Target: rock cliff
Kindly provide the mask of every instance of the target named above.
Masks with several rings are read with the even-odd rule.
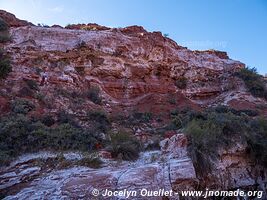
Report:
[[[82,121],[89,109],[103,110],[112,116],[120,115],[126,115],[134,111],[147,112],[155,114],[162,113],[164,120],[168,120],[170,111],[176,108],[190,108],[194,110],[199,110],[217,105],[226,105],[238,110],[247,109],[256,110],[266,117],[267,112],[266,101],[251,95],[246,89],[243,81],[233,74],[246,66],[243,63],[230,59],[226,53],[214,50],[200,51],[193,51],[179,45],[159,32],[148,32],[140,26],[132,26],[124,28],[110,28],[94,24],[85,24],[71,25],[65,28],[57,26],[49,27],[39,27],[22,20],[18,20],[15,16],[4,11],[0,11],[0,17],[9,23],[11,40],[1,45],[11,58],[12,71],[6,79],[0,81],[0,114],[3,115],[11,111],[11,102],[18,97],[28,99],[35,105],[36,109],[30,112],[30,116],[42,116],[48,113],[54,115],[63,110]],[[91,198],[91,192],[93,188],[125,189],[125,188],[138,190],[144,187],[152,189],[159,188],[164,188],[168,190],[196,189],[203,185],[212,188],[233,189],[240,188],[247,189],[255,187],[266,192],[266,169],[254,164],[246,158],[246,146],[241,144],[232,149],[220,151],[221,160],[217,163],[214,174],[201,183],[196,174],[192,161],[187,152],[187,140],[184,135],[174,132],[173,136],[161,141],[161,150],[155,152],[145,153],[135,163],[127,162],[117,163],[111,160],[105,160],[106,166],[100,169],[93,169],[77,166],[69,169],[55,170],[40,166],[31,159],[20,161],[0,170],[0,190],[10,195],[5,199],[31,199],[43,196],[48,199],[68,198],[73,199]],[[88,92],[93,88],[98,91],[102,102],[94,101],[88,97]],[[47,153],[44,159],[57,157],[53,153]]]

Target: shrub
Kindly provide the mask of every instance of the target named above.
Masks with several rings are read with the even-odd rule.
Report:
[[[4,165],[8,165],[10,162],[10,156],[8,151],[1,151],[0,149],[0,167]]]
[[[129,116],[129,120],[133,123],[148,123],[152,118],[152,113],[148,112],[134,112]]]
[[[96,130],[100,131],[105,132],[107,131],[110,124],[110,122],[105,112],[101,111],[90,111],[87,113],[87,117],[89,121],[93,122],[95,130]]]
[[[251,159],[264,166],[267,166],[267,120],[259,118],[252,119],[250,116],[255,116],[254,112],[249,110],[239,111],[223,106],[219,106],[219,107],[208,109],[202,113],[187,112],[185,115],[180,114],[181,118],[181,122],[185,128],[185,132],[189,139],[189,143],[188,150],[197,171],[201,173],[204,176],[213,169],[213,163],[215,163],[219,155],[219,150],[228,148],[234,145],[237,138],[239,138],[239,142],[247,143],[249,155],[250,155]],[[177,115],[176,111],[174,115]]]
[[[5,31],[9,29],[7,28],[9,28],[7,23],[1,18],[0,19],[0,31]]]
[[[218,150],[232,145],[232,137],[237,134],[242,133],[245,127],[245,123],[244,119],[231,113],[224,113],[208,112],[206,115],[207,119],[198,119],[196,118],[189,122],[185,130],[190,140],[189,151],[196,168],[198,172],[208,172],[212,170],[213,164],[216,160],[218,155]]]
[[[11,108],[12,112],[22,114],[26,114],[34,109],[35,107],[31,102],[25,99],[15,99],[11,104]]]
[[[123,132],[118,132],[120,133],[113,134],[111,137],[111,153],[113,157],[118,158],[120,157],[124,160],[129,160],[127,161],[139,159],[138,158],[141,150],[141,145],[139,141],[133,136]]]
[[[34,97],[35,95],[34,91],[32,90],[27,86],[24,87],[23,87],[18,91],[18,95],[21,97]]]
[[[77,128],[73,127],[69,124],[65,123],[66,124],[61,124],[55,128],[51,130],[50,134],[49,135],[49,142],[52,149],[63,150],[74,149],[78,149],[80,148],[79,143],[81,142],[76,140],[78,140],[78,136],[80,133],[80,132]]]
[[[11,156],[17,155],[20,153],[28,152],[33,150],[35,146],[38,139],[39,138],[35,137],[36,140],[32,139],[35,135],[30,134],[35,129],[43,128],[41,124],[35,124],[25,116],[20,114],[18,115],[14,115],[6,117],[1,119],[0,124],[0,150],[2,151],[6,151]]]
[[[91,86],[87,92],[87,95],[86,95],[90,100],[96,104],[101,104],[102,101],[102,97],[101,99],[99,92],[100,94],[100,90],[99,88],[95,86]]]
[[[53,117],[49,115],[47,115],[43,116],[43,118],[41,120],[41,122],[45,125],[49,127],[53,125],[54,123],[55,125],[55,121]]]
[[[71,124],[72,126],[79,127],[79,125],[71,115],[63,110],[62,110],[58,112],[57,115],[57,123],[60,124]]]
[[[52,128],[47,127],[38,120],[30,119],[27,116],[19,114],[14,115],[10,115],[2,118],[0,120],[0,159],[3,160],[7,157],[11,158],[20,154],[24,153],[37,151],[45,149],[58,150],[73,150],[88,151],[92,150],[97,142],[93,135],[94,133],[90,130],[83,129],[75,127],[70,124],[61,124],[56,127]]]
[[[203,113],[189,109],[190,108],[185,108],[181,110],[176,109],[176,110],[171,111],[170,116],[171,114],[172,123],[169,125],[174,128],[172,129],[177,129],[184,128],[191,120],[196,119],[205,119],[205,115],[204,117]]]
[[[33,90],[39,90],[39,87],[36,81],[31,79],[26,79],[24,80],[29,88]]]
[[[0,42],[5,42],[10,40],[9,32],[8,30],[9,28],[7,23],[1,18],[0,19]]]
[[[267,167],[267,120],[262,118],[257,118],[250,122],[250,131],[246,134],[246,138],[248,145],[248,150],[251,157],[255,162],[264,166]]]
[[[1,32],[0,30],[0,43],[3,43],[11,40],[10,36],[8,31]]]
[[[168,102],[171,104],[175,105],[177,102],[177,100],[174,94],[168,94]]]
[[[88,117],[89,120],[93,120],[103,124],[109,124],[109,121],[107,116],[105,112],[101,111],[91,111],[87,113]]]
[[[267,99],[267,91],[264,80],[262,76],[258,74],[256,68],[252,68],[246,67],[242,69],[237,73],[237,76],[241,78],[244,82],[249,91],[253,95],[257,97],[262,97],[266,99]]]
[[[79,159],[78,163],[79,165],[88,167],[93,168],[100,168],[103,163],[103,161],[98,157],[91,155],[83,157],[80,161]]]
[[[42,93],[36,93],[35,96],[36,99],[44,104],[45,104],[45,95]]]
[[[175,82],[176,87],[180,89],[185,89],[187,85],[187,78],[183,76],[181,77],[179,77]]]
[[[5,55],[4,56],[4,52],[1,48],[0,51],[0,79],[2,79],[6,77],[12,70],[12,69],[9,58]]]

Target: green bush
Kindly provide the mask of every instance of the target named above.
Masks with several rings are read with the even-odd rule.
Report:
[[[0,19],[0,31],[5,31],[9,29],[7,28],[9,28],[7,23],[1,18]]]
[[[0,149],[0,167],[4,165],[8,165],[10,162],[11,161],[10,156],[8,151],[1,151]]]
[[[95,129],[100,131],[103,132],[107,132],[108,129],[110,125],[110,122],[105,112],[101,111],[89,111],[87,114],[88,121],[93,122],[94,127]]]
[[[9,58],[5,55],[3,50],[1,48],[0,50],[0,79],[2,79],[6,77],[12,70],[12,69]]]
[[[61,124],[57,126],[53,127],[48,127],[39,121],[35,119],[31,119],[24,115],[20,114],[12,114],[14,115],[9,115],[0,119],[0,159],[4,161],[7,158],[11,158],[15,156],[19,155],[23,153],[33,152],[41,150],[71,150],[90,151],[94,149],[97,140],[94,136],[94,132],[87,129],[83,129],[75,127],[70,124]]]
[[[0,30],[0,43],[2,43],[10,41],[11,39],[8,31],[1,32]]]
[[[39,88],[39,87],[36,81],[31,79],[26,79],[24,80],[29,88],[33,90],[37,90],[38,92]]]
[[[78,163],[79,165],[88,167],[93,168],[100,168],[103,163],[103,162],[99,157],[93,156],[85,156],[85,157],[78,161]]]
[[[266,167],[267,167],[267,120],[262,118],[258,118],[253,120],[250,122],[250,131],[246,134],[246,138],[247,140],[249,153],[251,157],[256,163],[261,164]]]
[[[75,127],[79,127],[79,125],[76,121],[73,116],[72,116],[68,113],[63,110],[62,110],[58,112],[57,115],[57,123],[60,124],[70,124]]]
[[[87,139],[88,140],[83,141],[84,138],[85,140],[87,134],[79,129],[72,126],[73,125],[67,124],[61,124],[55,128],[51,129],[49,133],[49,144],[52,149],[61,150],[71,150],[69,149],[78,150],[82,149],[84,150],[88,148],[91,142],[92,141]],[[87,135],[90,136],[90,135],[91,134]]]
[[[7,152],[12,156],[16,155],[20,153],[31,151],[34,146],[36,141],[38,141],[38,138],[35,139],[37,140],[32,142],[32,137],[31,132],[35,129],[44,128],[39,124],[35,124],[30,121],[26,116],[22,115],[13,115],[1,119],[0,124],[0,150],[3,151]]]
[[[116,158],[120,158],[124,160],[128,160],[129,161],[138,159],[140,151],[141,151],[141,145],[139,141],[133,136],[123,132],[121,132],[119,133],[113,134],[111,137],[111,152],[112,156]]]
[[[253,119],[244,112],[251,113],[253,111],[237,111],[228,107],[220,106],[220,107],[209,109],[202,113],[196,114],[191,114],[183,118],[181,116],[181,120],[185,125],[185,131],[189,139],[189,143],[188,150],[197,171],[205,175],[213,169],[213,165],[218,157],[219,150],[228,148],[234,145],[236,141],[234,139],[239,138],[239,142],[247,143],[249,155],[250,155],[251,159],[264,166],[267,166],[267,120],[258,118]]]
[[[257,97],[262,97],[266,99],[267,99],[267,90],[265,84],[265,82],[262,76],[258,74],[256,68],[252,68],[246,67],[242,69],[237,73],[237,76],[241,78],[244,82],[246,86],[251,93],[253,95]]]
[[[10,40],[9,32],[8,30],[9,28],[7,23],[1,18],[0,19],[0,43],[5,42]]]
[[[55,124],[55,121],[53,117],[49,115],[46,115],[41,118],[41,122],[45,125],[49,127]]]
[[[152,113],[148,112],[136,112],[138,111],[134,112],[130,115],[128,120],[132,123],[135,124],[143,123],[147,123],[151,120],[153,116],[152,117]]]
[[[31,111],[35,108],[34,104],[28,100],[24,99],[20,99],[18,98],[11,102],[11,108],[12,112],[22,114],[26,114]]]

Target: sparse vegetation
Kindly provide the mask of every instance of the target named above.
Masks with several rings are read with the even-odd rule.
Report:
[[[7,28],[9,28],[7,23],[1,18],[0,19],[0,31],[5,31],[9,29]]]
[[[169,37],[169,34],[168,33],[164,33],[163,36],[165,37]]]
[[[134,112],[129,116],[129,120],[133,123],[148,123],[152,118],[152,113],[148,112],[136,112],[138,111]]]
[[[85,70],[84,66],[76,66],[75,69],[78,74],[82,76],[85,74]]]
[[[36,81],[31,79],[26,79],[24,80],[29,88],[33,90],[37,90],[38,92],[39,88],[39,87]]]
[[[24,103],[23,104],[19,104],[14,107],[15,113],[11,114],[0,119],[0,160],[4,161],[0,163],[4,164],[13,157],[22,154],[22,153],[33,152],[41,150],[70,150],[91,151],[95,146],[97,139],[94,135],[96,134],[93,130],[76,127],[68,123],[62,123],[52,127],[47,126],[39,120],[23,115],[29,112],[28,103],[26,107]]]
[[[198,112],[187,109],[179,111],[177,110],[172,112],[172,125],[178,129],[183,128],[188,137],[190,142],[188,148],[191,157],[197,171],[204,176],[208,172],[213,169],[213,164],[218,159],[220,150],[231,147],[238,142],[247,144],[248,153],[252,160],[264,166],[267,166],[267,121],[261,118],[251,118],[257,116],[257,112],[246,110],[242,110],[238,111],[234,109],[223,106],[217,106],[219,107],[207,109],[203,112]]]
[[[3,50],[1,48],[0,50],[0,80],[6,77],[12,70],[12,68],[10,62],[9,57],[5,55]]]
[[[251,94],[257,97],[261,97],[267,99],[267,91],[266,84],[262,76],[258,74],[256,68],[252,68],[246,67],[242,69],[237,73],[237,76],[241,78],[244,82],[247,88]]]
[[[183,76],[181,77],[179,77],[175,82],[176,87],[180,89],[185,89],[187,85],[187,78]]]
[[[89,111],[87,114],[88,120],[94,124],[94,129],[98,130],[102,132],[107,132],[108,128],[110,124],[110,122],[105,112],[103,111]]]
[[[101,96],[100,95],[100,90],[99,88],[95,86],[91,86],[88,90],[87,92],[87,96],[90,100],[96,104],[101,104],[102,100]]]
[[[34,97],[35,95],[35,91],[31,90],[28,86],[25,86],[21,88],[18,92],[18,96],[23,97]]]
[[[169,94],[168,97],[168,102],[171,104],[175,105],[177,101],[177,100],[174,94]]]
[[[11,108],[12,112],[19,114],[26,114],[31,111],[35,108],[34,104],[28,100],[24,99],[21,99],[20,98],[13,100],[11,103]]]
[[[134,160],[138,159],[140,151],[141,151],[141,145],[139,141],[134,137],[127,133],[123,132],[118,132],[120,133],[114,133],[111,137],[111,143],[110,150],[113,157],[116,158],[126,160]]]
[[[87,46],[86,42],[83,40],[82,40],[78,42],[76,46],[76,48],[81,49],[79,48],[83,48]]]
[[[0,43],[6,42],[10,40],[9,29],[8,31],[9,27],[8,25],[1,17],[0,20]]]
[[[93,168],[100,168],[103,163],[103,161],[98,157],[94,155],[88,155],[84,157],[80,160],[78,162],[79,165],[88,167]]]
[[[49,115],[46,115],[41,118],[41,122],[45,125],[49,127],[55,124],[56,121],[54,120],[53,116]]]

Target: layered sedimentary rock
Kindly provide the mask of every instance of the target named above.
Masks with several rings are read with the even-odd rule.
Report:
[[[72,25],[67,28],[55,26],[50,28],[33,26],[27,22],[16,19],[13,15],[1,11],[0,16],[7,21],[10,26],[10,33],[12,40],[2,45],[5,50],[10,57],[13,69],[6,79],[0,81],[0,115],[10,112],[12,101],[19,97],[30,100],[36,107],[29,115],[57,114],[61,109],[81,119],[91,109],[101,109],[112,115],[121,114],[128,114],[135,110],[154,113],[168,113],[175,108],[183,108],[188,107],[199,110],[206,107],[224,104],[239,109],[257,109],[261,105],[266,105],[266,101],[254,97],[245,90],[244,84],[234,73],[245,66],[242,62],[231,60],[226,53],[214,50],[202,51],[193,51],[178,45],[170,39],[162,36],[160,32],[148,32],[141,27],[137,26],[122,28],[109,28],[93,24]],[[266,186],[266,170],[246,159],[246,143],[220,153],[221,160],[215,163],[216,171],[201,184],[191,160],[187,152],[187,140],[184,135],[172,133],[170,138],[161,142],[161,151],[149,153],[144,153],[138,161],[131,163],[127,162],[119,163],[109,160],[104,168],[95,170],[90,168],[76,167],[70,169],[56,170],[49,168],[41,168],[29,159],[12,165],[0,170],[1,191],[10,191],[8,199],[19,199],[45,196],[49,198],[90,198],[92,188],[105,189],[120,189],[129,188],[135,190],[145,187],[152,189],[161,188],[177,190],[188,189],[197,189],[201,185],[217,188],[228,189],[249,189],[254,187],[263,191]],[[102,101],[101,105],[86,97],[88,90],[92,87],[98,87]],[[38,86],[38,90],[29,88],[29,81],[33,81]],[[258,110],[267,116],[266,107]],[[50,154],[43,159],[56,156]]]
[[[170,110],[175,106],[168,102],[171,97],[176,105],[196,108],[220,103],[232,105],[231,101],[236,99],[248,102],[252,104],[262,103],[260,99],[255,99],[246,92],[241,81],[232,74],[244,66],[242,63],[229,59],[225,52],[213,51],[193,51],[177,45],[174,41],[164,37],[158,32],[151,33],[138,26],[117,29],[97,30],[74,30],[59,28],[50,28],[25,26],[10,29],[12,41],[4,47],[12,59],[13,71],[7,79],[1,83],[2,87],[8,89],[17,94],[24,85],[26,79],[35,80],[37,84],[41,84],[42,73],[47,73],[47,83],[40,87],[40,92],[54,100],[53,110],[59,109],[59,104],[72,104],[71,100],[62,98],[56,89],[61,88],[74,92],[85,93],[91,85],[99,86],[104,101],[103,108],[110,111],[119,109],[123,110],[132,108],[158,112],[162,109]],[[85,101],[84,107],[94,106],[90,101]],[[72,112],[79,111],[84,109],[72,109]],[[181,81],[185,82],[179,87]]]

